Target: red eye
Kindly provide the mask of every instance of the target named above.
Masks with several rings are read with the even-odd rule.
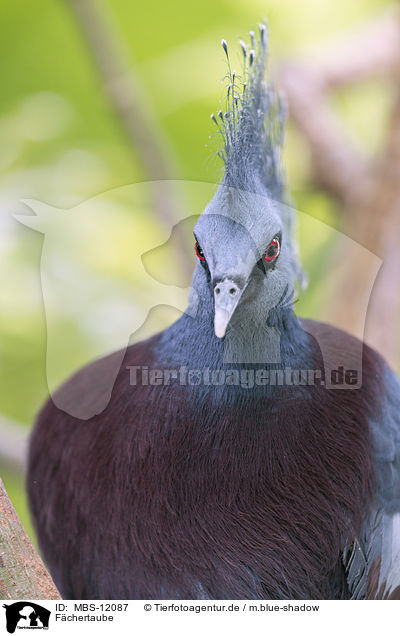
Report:
[[[205,257],[203,252],[197,240],[195,243],[195,252],[197,256],[201,261],[205,261]]]
[[[278,238],[274,238],[269,245],[266,251],[265,258],[266,262],[271,262],[275,260],[279,254],[280,250],[280,244]]]

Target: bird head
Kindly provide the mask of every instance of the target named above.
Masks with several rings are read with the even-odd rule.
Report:
[[[240,331],[247,325],[256,325],[261,321],[266,321],[272,309],[287,308],[293,299],[295,279],[298,272],[297,262],[292,240],[292,209],[283,203],[285,197],[279,162],[284,116],[279,98],[264,78],[267,55],[267,40],[266,27],[261,24],[258,38],[251,32],[251,49],[242,41],[243,69],[240,77],[231,68],[227,45],[224,39],[222,45],[228,61],[228,82],[226,108],[211,116],[223,140],[223,147],[218,153],[224,162],[225,175],[216,193],[198,220],[194,229],[195,249],[199,262],[194,282],[209,294],[214,308],[214,330],[217,338],[223,338],[229,326]]]
[[[214,330],[218,338],[223,338],[229,325],[240,329],[243,324],[265,322],[272,310],[290,306],[294,293],[294,263],[292,242],[283,218],[284,206],[264,195],[246,192],[229,187],[220,186],[216,194],[194,226],[195,249],[199,262],[197,280],[211,297],[214,309]]]

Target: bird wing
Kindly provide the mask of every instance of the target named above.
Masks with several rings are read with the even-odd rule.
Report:
[[[373,458],[376,478],[376,488],[374,506],[364,521],[359,537],[345,549],[343,555],[351,598],[358,599],[400,599],[400,382],[396,375],[386,366],[384,384],[386,393],[383,401],[380,416],[370,423],[374,454]]]

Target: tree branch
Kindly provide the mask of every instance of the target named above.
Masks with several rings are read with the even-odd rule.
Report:
[[[0,478],[0,598],[16,600],[23,599],[59,599],[60,595],[42,561],[32,545],[10,501],[3,484]]]

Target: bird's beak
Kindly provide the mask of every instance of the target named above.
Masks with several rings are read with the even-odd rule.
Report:
[[[214,291],[215,310],[214,321],[214,325],[215,335],[219,338],[223,338],[225,335],[227,327],[234,312],[237,306],[244,289],[239,287],[237,283],[229,279],[225,279],[215,284]]]

